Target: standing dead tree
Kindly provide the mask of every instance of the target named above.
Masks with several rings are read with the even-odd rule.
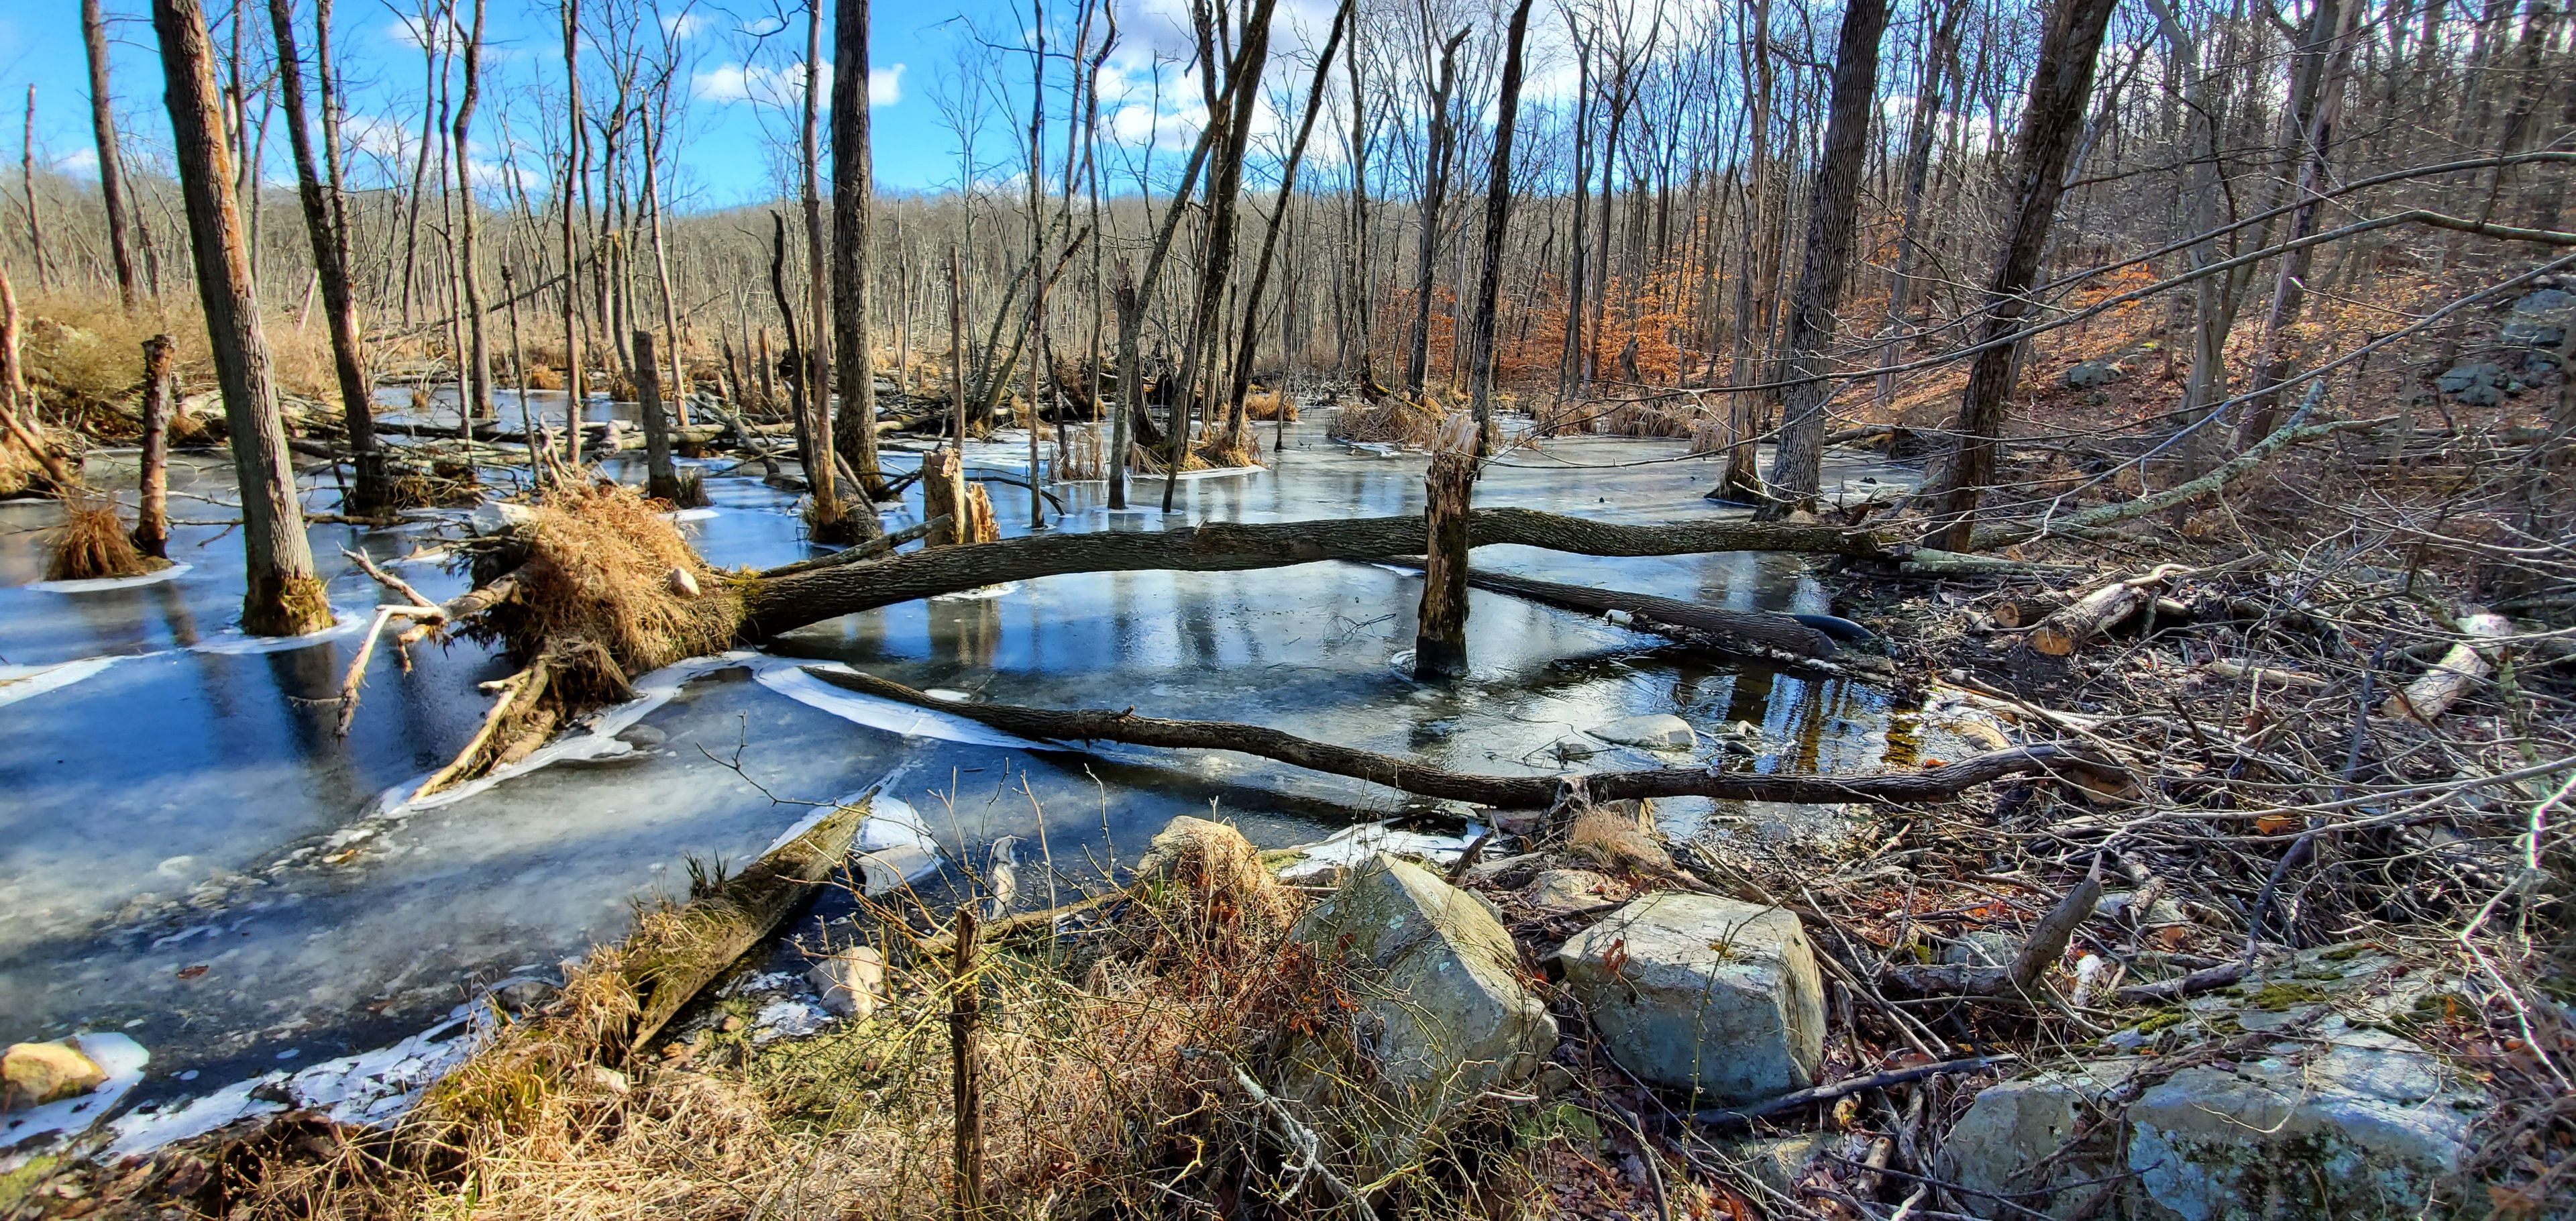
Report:
[[[872,502],[886,496],[876,437],[875,372],[870,310],[872,175],[869,100],[869,0],[837,0],[835,18],[835,59],[832,92],[833,191],[832,312],[840,398],[834,438],[860,481],[859,494]]]
[[[125,200],[122,161],[112,109],[107,35],[101,0],[82,0],[81,15],[91,95],[92,128],[97,152],[101,199],[105,216],[109,249],[122,307],[131,312],[138,305],[139,289]]]

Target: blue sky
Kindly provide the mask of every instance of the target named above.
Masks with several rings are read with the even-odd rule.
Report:
[[[871,88],[877,175],[886,190],[935,190],[954,185],[961,174],[954,118],[977,91],[990,117],[977,143],[978,179],[1008,179],[1017,151],[1012,129],[1025,122],[1028,58],[1017,49],[1031,24],[1028,0],[919,4],[879,1],[873,11]],[[680,207],[711,208],[771,197],[779,150],[792,140],[804,42],[803,9],[754,0],[657,0],[662,19],[675,36],[690,94],[676,186]],[[82,176],[94,173],[85,62],[76,0],[45,0],[0,11],[0,144],[15,163],[26,88],[37,86],[35,149],[39,163]],[[486,34],[487,100],[478,118],[474,155],[490,173],[510,161],[535,174],[531,126],[562,95],[559,12],[552,0],[490,0]],[[396,157],[417,138],[422,86],[420,35],[398,12],[419,0],[337,0],[335,51],[351,89],[352,141]],[[1134,143],[1173,144],[1193,128],[1195,87],[1179,74],[1189,41],[1174,21],[1180,0],[1133,0],[1121,6],[1122,38],[1103,91],[1108,125]],[[111,28],[114,102],[129,138],[167,147],[157,53],[144,0],[105,0]],[[1307,29],[1319,36],[1331,10],[1318,1],[1289,0],[1280,27],[1293,47]],[[268,143],[267,174],[274,180],[288,175],[280,123]],[[230,0],[210,0],[209,11],[220,40],[229,31]],[[265,48],[266,5],[250,0],[253,43]],[[1049,26],[1062,27],[1072,6],[1059,0],[1048,11]],[[598,97],[600,69],[586,57],[585,88]],[[312,0],[297,0],[299,18],[309,22]],[[1052,75],[1060,90],[1066,68],[1059,59]],[[1060,49],[1071,33],[1058,27],[1052,38]],[[827,6],[824,59],[831,56]]]

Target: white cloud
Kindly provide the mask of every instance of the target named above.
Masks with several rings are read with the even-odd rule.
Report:
[[[779,106],[801,104],[805,82],[805,64],[800,60],[774,67],[739,63],[726,63],[692,74],[692,94],[702,100],[723,103],[750,101]],[[871,107],[892,106],[902,99],[901,81],[908,67],[900,63],[870,70],[869,79],[869,100]],[[833,82],[833,68],[828,64],[821,67],[820,83],[827,96]]]
[[[692,9],[664,16],[661,20],[662,27],[669,38],[675,41],[686,39],[711,28],[710,19]]]

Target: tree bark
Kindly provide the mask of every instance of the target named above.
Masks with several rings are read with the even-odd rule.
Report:
[[[676,505],[682,502],[683,494],[674,466],[669,422],[664,413],[660,383],[660,373],[654,357],[654,339],[651,330],[640,328],[633,333],[632,343],[641,422],[647,449],[647,495]]]
[[[848,539],[837,487],[836,444],[831,413],[831,361],[828,338],[833,324],[825,320],[832,307],[820,186],[819,111],[821,104],[821,0],[806,0],[809,9],[801,131],[801,199],[806,230],[808,331],[803,380],[813,461],[805,471],[812,492],[811,535],[818,542],[840,542]],[[864,90],[864,69],[858,84]]]
[[[466,415],[477,420],[494,417],[490,362],[478,247],[479,211],[474,195],[469,150],[471,120],[479,100],[485,0],[468,0],[472,8],[471,25],[464,40],[461,88],[452,128],[458,201],[458,258],[468,352]]]
[[[1489,171],[1481,267],[1468,345],[1470,408],[1477,430],[1474,453],[1480,457],[1490,452],[1495,430],[1491,402],[1496,360],[1495,339],[1506,235],[1512,197],[1512,157],[1519,97],[1524,69],[1523,54],[1532,0],[1522,0],[1514,9],[1507,32],[1506,57],[1498,95],[1498,114]]]
[[[857,611],[1009,581],[1083,572],[1163,570],[1238,571],[1333,560],[1382,560],[1426,552],[1426,525],[1420,515],[1258,524],[1219,523],[1147,533],[1095,533],[1020,537],[976,547],[925,551],[755,583],[744,590],[748,614],[742,635],[751,640]],[[1724,520],[1659,526],[1619,525],[1523,509],[1473,510],[1468,516],[1468,546],[1519,544],[1600,556],[1672,555],[1719,551],[1771,551],[1897,559],[1903,549],[1886,538],[1865,530]]]
[[[1478,469],[1473,453],[1445,452],[1434,455],[1426,474],[1426,564],[1419,608],[1413,671],[1417,679],[1429,681],[1462,677],[1468,670],[1465,629],[1469,611],[1468,594],[1469,513]]]
[[[173,407],[172,365],[175,341],[165,333],[143,341],[144,386],[137,522],[132,537],[139,550],[150,556],[167,559],[167,428]]]
[[[2035,277],[2066,177],[2065,168],[2090,95],[2097,57],[2115,0],[2059,0],[2053,4],[2017,140],[2017,204],[2005,246],[1987,289],[1978,342],[1988,345],[1974,363],[1952,431],[1957,440],[1944,468],[1926,494],[1934,517],[1924,545],[1947,550],[1966,550],[1973,536],[1976,508],[1993,473],[1998,440],[2015,370],[2015,344],[1998,342],[2012,333],[2030,305],[2023,295]]]
[[[34,156],[34,123],[37,93],[37,85],[31,83],[27,86],[22,143],[22,190],[37,286],[41,290],[50,288],[53,281],[39,204],[33,185]]]
[[[120,151],[112,111],[108,46],[101,0],[82,0],[81,13],[90,84],[92,126],[97,151],[102,203],[106,213],[110,252],[122,307],[130,313],[139,303],[139,290],[124,196]]]
[[[870,291],[872,198],[871,119],[868,106],[870,0],[837,0],[835,24],[835,64],[832,91],[833,165],[833,212],[832,311],[840,397],[834,437],[858,477],[860,494],[872,502],[885,496],[877,440]]]
[[[582,464],[582,427],[584,362],[578,312],[580,278],[577,227],[580,194],[577,188],[583,176],[583,118],[578,61],[578,4],[569,0],[561,8],[567,95],[567,139],[560,197],[556,202],[561,222],[561,243],[565,274],[562,316],[565,341],[566,455],[570,469],[578,473]]]
[[[1414,310],[1405,376],[1406,392],[1417,399],[1423,394],[1427,377],[1429,330],[1440,212],[1445,203],[1450,157],[1455,138],[1449,100],[1455,85],[1457,51],[1472,30],[1462,27],[1441,47],[1438,76],[1430,100],[1430,114],[1424,185],[1419,208]]]
[[[164,67],[175,155],[188,217],[200,298],[226,407],[228,434],[240,488],[247,581],[242,627],[255,636],[303,635],[332,624],[332,612],[313,565],[279,412],[269,350],[261,326],[242,223],[231,185],[233,176],[213,73],[213,53],[200,0],[154,0],[153,17]]]
[[[1771,472],[1767,514],[1810,504],[1819,493],[1827,406],[1837,384],[1822,377],[1831,371],[1828,350],[1837,338],[1839,307],[1855,235],[1858,194],[1874,106],[1880,46],[1888,15],[1887,0],[1850,0],[1843,16],[1823,156],[1810,203],[1801,282],[1789,327],[1789,386]]]
[[[349,278],[349,238],[332,211],[315,159],[305,107],[300,60],[289,0],[269,0],[269,11],[278,54],[278,80],[297,177],[299,199],[323,300],[355,476],[347,511],[362,516],[376,513],[389,502],[384,462],[373,424],[371,380],[366,372],[356,307]]]

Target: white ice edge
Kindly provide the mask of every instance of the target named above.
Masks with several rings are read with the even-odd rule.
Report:
[[[86,1093],[19,1112],[0,1114],[0,1148],[21,1146],[48,1138],[83,1132],[112,1110],[142,1078],[150,1057],[148,1051],[132,1037],[116,1032],[81,1032],[65,1040],[108,1074],[106,1080]]]
[[[676,523],[693,522],[711,519],[720,515],[720,509],[712,507],[695,507],[658,514],[664,519]]]
[[[191,570],[193,565],[174,562],[152,572],[132,577],[39,581],[24,585],[24,589],[62,594],[82,594],[113,591],[148,586],[173,579]]]
[[[1009,581],[998,584],[983,586],[968,590],[932,595],[928,601],[970,601],[998,599],[1017,591],[1021,583],[1017,581]]]
[[[851,673],[850,667],[838,662],[805,662],[794,659],[762,658],[753,663],[757,682],[772,691],[852,723],[905,737],[931,738],[963,744],[1022,749],[1048,749],[1044,744],[1002,732],[961,717],[844,689],[816,677],[809,669]]]
[[[383,1125],[407,1112],[431,1085],[466,1060],[487,1041],[492,1029],[489,1008],[479,999],[457,1007],[446,1020],[389,1046],[314,1064],[293,1073],[277,1072],[239,1082],[201,1097],[138,1110],[116,1120],[105,1160],[111,1162],[152,1152],[175,1142],[199,1136],[243,1119],[285,1111],[289,1104],[271,1100],[282,1092],[297,1107],[324,1111],[333,1122],[371,1126]]]
[[[81,659],[46,665],[0,665],[0,707],[71,685],[96,674],[123,659],[122,654]]]
[[[375,604],[335,607],[331,610],[337,620],[330,626],[304,635],[281,637],[253,636],[235,626],[190,646],[188,651],[227,656],[255,655],[289,651],[363,633],[374,620]]]
[[[1233,478],[1268,472],[1270,468],[1256,465],[1204,469],[1185,472],[1178,476],[1181,482],[1215,478]],[[1139,483],[1159,483],[1166,479],[1164,475],[1145,473],[1130,473],[1129,480],[1131,485]],[[1054,482],[1071,485],[1107,484],[1105,478],[1075,480],[1059,480]]]

